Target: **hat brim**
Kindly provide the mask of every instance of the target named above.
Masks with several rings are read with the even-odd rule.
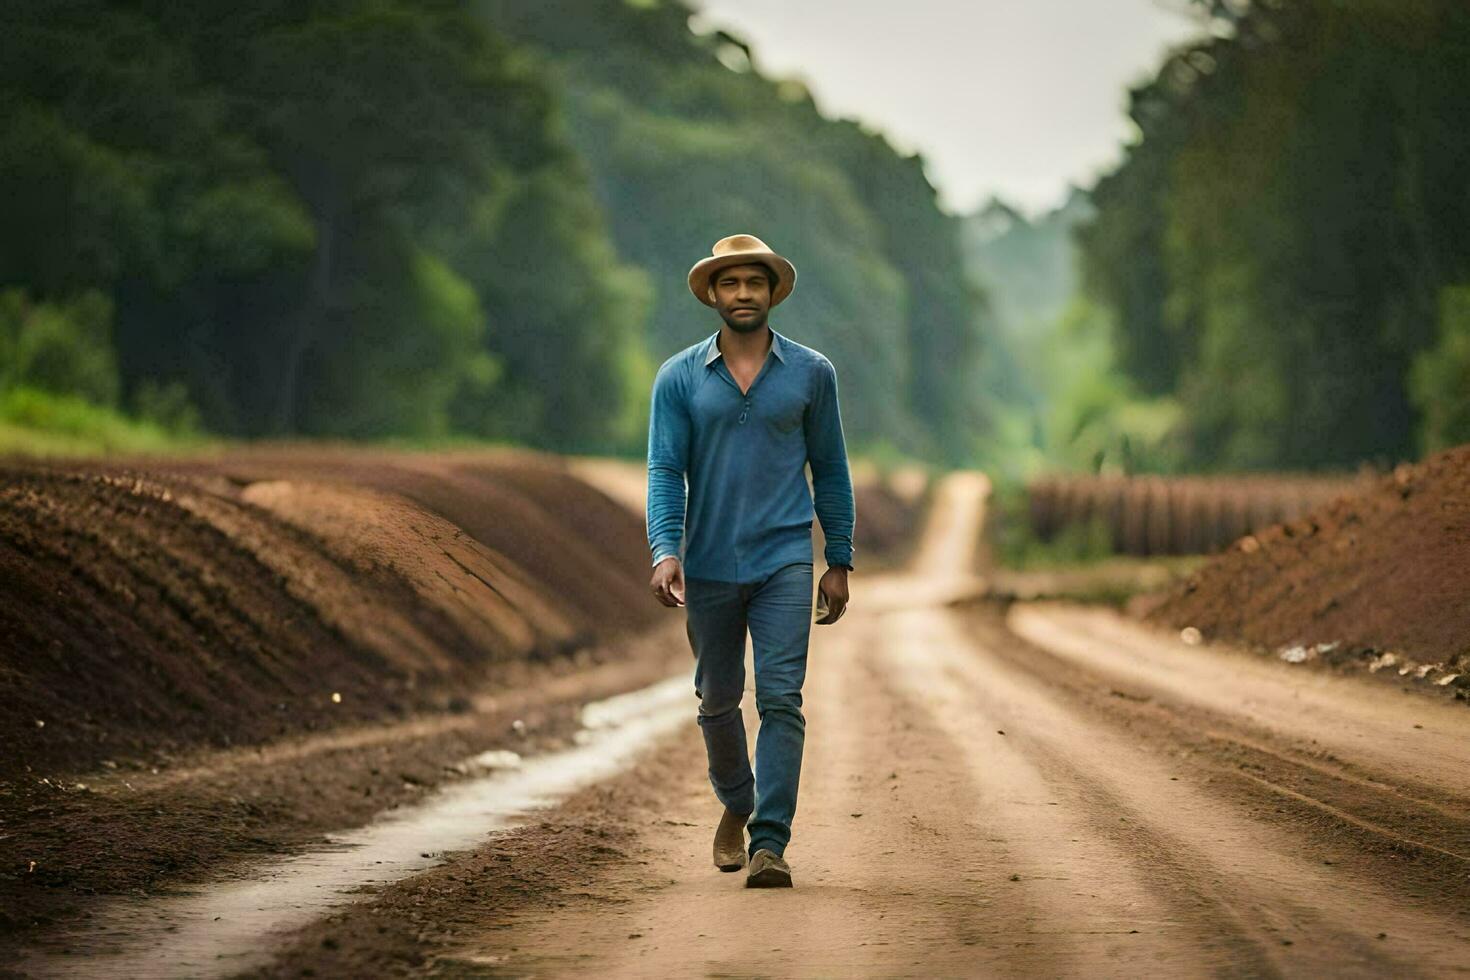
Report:
[[[715,303],[708,296],[711,278],[718,272],[731,266],[751,264],[764,264],[771,267],[778,280],[772,294],[770,306],[775,307],[792,293],[797,276],[795,267],[783,257],[768,251],[748,251],[727,253],[702,259],[693,266],[687,279],[691,293],[706,306],[714,307]]]

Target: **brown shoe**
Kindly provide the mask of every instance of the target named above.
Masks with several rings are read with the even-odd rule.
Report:
[[[746,857],[745,826],[749,815],[736,814],[727,808],[716,831],[713,848],[714,863],[721,872],[735,872],[746,866]]]
[[[746,881],[746,887],[756,888],[775,887],[793,887],[790,866],[779,856],[766,848],[759,848],[752,857]]]

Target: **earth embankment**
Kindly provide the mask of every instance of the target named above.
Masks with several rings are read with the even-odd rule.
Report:
[[[0,461],[0,679],[6,742],[0,775],[166,765],[170,756],[193,748],[258,744],[289,735],[429,711],[464,711],[466,692],[484,690],[510,665],[554,659],[647,630],[662,610],[645,592],[648,573],[640,464],[512,450],[424,453],[290,445],[254,447],[205,458],[140,457],[104,463]],[[866,569],[908,546],[921,504],[922,486],[858,479],[859,547]]]
[[[652,623],[656,608],[642,596],[643,528],[639,518],[569,472],[556,457],[516,452],[454,456],[288,449],[242,453],[211,460],[66,465],[6,462],[0,475],[0,634],[7,636],[0,681],[8,721],[6,767],[83,767],[202,745],[238,744],[428,708],[456,708],[456,693],[487,683],[500,664],[561,655]]]
[[[459,762],[486,751],[536,754],[569,745],[583,703],[647,685],[688,666],[682,623],[649,596],[641,463],[506,450],[420,453],[315,446],[260,446],[209,458],[133,458],[105,462],[0,460],[0,764],[0,932],[33,935],[83,914],[89,896],[143,893],[197,883],[264,854],[293,852],[335,829],[354,826],[466,777]],[[926,481],[883,482],[856,473],[860,554],[867,570],[906,548]]]
[[[1300,517],[1239,538],[1225,553],[1158,599],[1147,617],[1162,624],[1198,630],[1202,638],[1263,647],[1291,662],[1316,660],[1416,679],[1462,696],[1470,689],[1470,446],[1462,446],[1398,468],[1364,493],[1339,498]]]

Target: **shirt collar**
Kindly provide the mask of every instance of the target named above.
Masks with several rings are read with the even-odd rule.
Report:
[[[717,358],[721,357],[722,353],[717,343],[718,331],[707,340],[708,347],[703,365],[708,366]],[[771,327],[772,338],[770,350],[784,363],[785,357],[783,349],[783,337]]]

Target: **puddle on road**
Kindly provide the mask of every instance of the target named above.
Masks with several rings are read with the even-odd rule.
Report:
[[[299,927],[356,898],[349,890],[392,882],[442,863],[442,858],[423,855],[474,847],[496,832],[518,825],[527,814],[553,805],[576,790],[616,774],[659,737],[694,721],[693,694],[688,677],[681,675],[643,689],[584,706],[577,747],[526,759],[517,768],[450,786],[417,805],[388,812],[363,828],[330,837],[326,847],[257,867],[245,879],[211,884],[186,893],[140,900],[110,900],[86,924],[26,957],[20,967],[39,976],[98,977],[197,977],[230,975],[268,961],[272,934]]]

